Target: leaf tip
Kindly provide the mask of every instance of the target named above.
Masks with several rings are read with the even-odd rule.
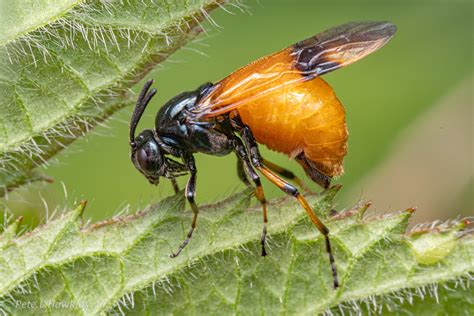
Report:
[[[6,227],[2,234],[0,234],[0,247],[1,247],[11,242],[16,235],[19,227],[23,219],[23,216],[19,216],[15,221]]]
[[[332,202],[335,196],[339,191],[342,187],[342,185],[338,184],[335,185],[325,190],[320,193],[321,199],[322,200],[329,202]]]
[[[9,227],[10,230],[11,228],[11,230],[16,232],[16,231],[20,225],[23,220],[24,217],[23,216],[19,216]]]
[[[460,221],[460,225],[462,225],[462,228],[467,228],[465,227],[469,226],[474,223],[474,221],[470,218],[465,218]]]
[[[14,226],[15,224],[17,229],[20,225],[24,218],[23,216],[19,216],[15,221]]]
[[[359,218],[362,218],[365,214],[369,207],[370,208],[372,206],[373,202],[371,201],[367,201],[362,203],[361,203],[357,209],[356,210],[358,214]]]
[[[356,215],[358,219],[362,219],[364,215],[368,208],[372,205],[372,201],[361,201],[357,203],[357,204],[350,208],[346,210],[344,210],[339,213],[332,214],[332,218],[337,220],[342,219]]]
[[[83,215],[86,207],[87,205],[87,200],[81,200],[78,206],[75,211],[77,217],[81,217],[81,219]]]
[[[414,214],[417,209],[416,207],[411,207],[409,208],[408,208],[404,211],[407,213],[411,216],[413,214]]]

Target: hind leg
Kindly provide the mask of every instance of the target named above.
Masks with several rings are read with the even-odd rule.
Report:
[[[306,173],[312,180],[325,189],[329,188],[332,177],[324,174],[325,173],[320,172],[317,167],[312,161],[308,160],[304,154],[305,153],[302,153],[296,157],[296,161],[302,166]]]
[[[269,161],[264,158],[262,158],[262,163],[269,169],[282,177],[291,181],[297,185],[301,188],[306,191],[310,191],[309,190],[305,185],[303,181],[292,172],[274,163]]]
[[[249,127],[243,125],[242,130],[242,136],[246,146],[250,154],[251,161],[254,166],[258,170],[269,180],[287,194],[293,196],[300,204],[306,212],[312,222],[324,237],[326,248],[328,254],[332,272],[334,289],[340,286],[339,285],[334,257],[332,251],[329,235],[329,230],[321,221],[313,211],[311,207],[304,197],[299,193],[298,189],[275,174],[265,166],[259,152],[258,146]]]

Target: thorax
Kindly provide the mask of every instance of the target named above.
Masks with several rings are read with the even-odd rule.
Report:
[[[191,153],[200,152],[213,155],[227,155],[232,149],[231,139],[232,135],[225,122],[220,122],[216,120],[198,121],[192,119],[191,113],[198,103],[205,91],[212,85],[206,84],[193,91],[189,92],[185,92],[173,98],[164,105],[157,114],[155,122],[157,134],[163,141],[171,146],[178,147],[183,151],[186,151]]]

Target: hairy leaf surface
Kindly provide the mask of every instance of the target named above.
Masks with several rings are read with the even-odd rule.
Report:
[[[59,150],[122,107],[133,103],[132,97],[128,92],[128,88],[138,81],[154,66],[199,33],[199,23],[207,13],[219,3],[215,0],[108,1],[104,0],[84,1],[1,1],[0,9],[0,194],[24,183],[39,178],[30,171],[35,167],[44,163]]]
[[[409,234],[405,233],[412,210],[376,217],[363,216],[368,204],[362,204],[327,218],[337,187],[321,195],[309,196],[309,200],[329,226],[341,285],[336,291],[332,287],[332,278],[322,237],[307,220],[304,213],[293,199],[281,199],[270,203],[269,256],[261,258],[259,241],[262,225],[260,208],[249,206],[251,194],[247,190],[218,203],[202,207],[198,227],[190,244],[177,259],[168,257],[184,238],[191,221],[191,211],[183,212],[184,200],[181,195],[170,197],[142,212],[86,227],[81,225],[82,206],[21,237],[14,237],[15,223],[0,236],[0,306],[5,312],[30,313],[35,310],[19,307],[29,301],[54,314],[64,312],[57,304],[70,304],[68,312],[76,314],[110,313],[130,310],[154,314],[282,314],[295,315],[345,311],[355,313],[366,310],[387,311],[396,309],[400,311],[439,310],[447,312],[470,310],[473,306],[472,274],[474,270],[474,240],[464,222],[420,228]]]

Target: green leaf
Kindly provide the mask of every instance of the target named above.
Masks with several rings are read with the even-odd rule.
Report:
[[[109,1],[105,0],[77,1],[64,0],[60,1],[10,1],[2,0],[0,4],[0,190],[0,195],[24,183],[41,177],[32,173],[33,168],[46,162],[50,157],[119,109],[133,103],[133,97],[128,90],[151,69],[200,32],[199,23],[219,1],[213,0]]]
[[[42,306],[43,312],[62,314],[66,305],[68,314],[92,314],[131,311],[152,314],[311,314],[344,311],[356,313],[366,310],[406,312],[424,310],[442,310],[447,313],[472,309],[473,291],[470,283],[474,269],[474,238],[464,222],[418,227],[409,234],[404,234],[413,210],[373,217],[363,215],[369,204],[362,204],[327,218],[338,186],[320,195],[309,195],[308,199],[329,226],[341,285],[336,291],[332,287],[332,277],[322,237],[311,224],[297,203],[291,197],[269,202],[269,256],[261,258],[259,240],[262,227],[261,209],[250,205],[251,192],[247,190],[216,204],[201,207],[198,226],[189,245],[177,259],[170,259],[169,255],[185,237],[191,221],[191,211],[183,212],[184,200],[182,194],[168,198],[144,211],[82,228],[81,216],[84,205],[22,236],[14,237],[9,229],[0,238],[0,305],[5,313],[25,314],[37,312],[33,307]]]

